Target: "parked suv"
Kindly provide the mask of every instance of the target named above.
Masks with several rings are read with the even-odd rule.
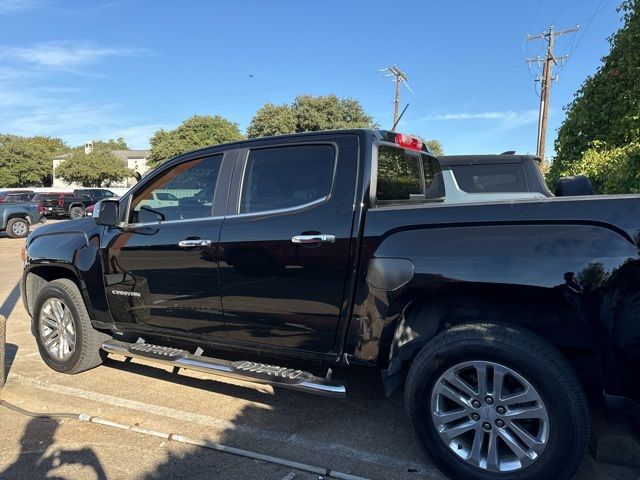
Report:
[[[467,479],[570,479],[583,457],[589,437],[589,417],[585,389],[603,392],[610,404],[635,409],[640,398],[640,254],[640,196],[540,198],[447,203],[447,189],[434,181],[442,171],[438,161],[419,139],[386,130],[343,130],[247,140],[198,150],[172,159],[151,172],[119,200],[104,199],[95,206],[94,217],[42,227],[29,236],[22,284],[22,296],[43,361],[57,371],[73,374],[98,366],[108,352],[334,398],[346,395],[346,386],[337,378],[318,376],[288,365],[304,363],[331,368],[361,365],[379,369],[387,394],[404,383],[405,406],[420,444],[450,476]],[[155,192],[169,193],[178,200],[169,204],[153,204]],[[290,408],[305,409],[304,401]]]

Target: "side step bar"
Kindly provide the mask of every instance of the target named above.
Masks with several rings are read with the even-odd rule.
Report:
[[[336,381],[315,376],[305,371],[247,361],[230,361],[226,360],[194,355],[185,350],[143,343],[128,343],[116,340],[108,340],[102,343],[102,349],[107,352],[134,358],[142,358],[170,366],[194,370],[256,383],[267,384],[283,388],[329,397],[340,398],[346,396],[346,387],[341,383]]]

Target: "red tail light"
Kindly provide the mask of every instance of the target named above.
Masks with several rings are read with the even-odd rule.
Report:
[[[44,205],[42,201],[40,201],[38,205],[38,212],[40,215],[44,215],[45,211],[45,209]]]
[[[60,195],[58,198],[58,205],[59,207],[63,207],[64,205],[64,200],[63,195]]]
[[[421,139],[409,135],[403,134],[396,134],[395,141],[399,146],[409,149],[414,150],[421,151],[423,143]]]

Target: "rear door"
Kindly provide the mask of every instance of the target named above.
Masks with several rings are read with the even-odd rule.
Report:
[[[342,309],[344,284],[348,274],[349,256],[358,166],[358,139],[356,135],[343,134],[330,137],[325,136],[309,137],[295,143],[257,145],[239,152],[235,167],[228,213],[221,232],[220,261],[223,308],[229,337],[238,341],[326,353],[331,352]]]
[[[106,263],[105,289],[114,321],[124,330],[131,329],[173,335],[224,336],[225,332],[219,290],[218,265],[218,240],[226,205],[229,182],[235,151],[222,154],[207,155],[185,160],[159,172],[141,184],[121,202],[121,208],[128,206],[127,225],[125,229],[109,228],[103,235],[103,250]],[[154,200],[159,193],[169,193],[178,200],[170,205],[156,204]]]

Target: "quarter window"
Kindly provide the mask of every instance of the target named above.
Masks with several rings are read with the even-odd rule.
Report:
[[[329,145],[300,145],[302,146],[278,147],[252,150],[249,155],[244,175],[240,205],[240,213],[251,213],[297,207],[326,197],[331,193],[335,160],[335,149]]]
[[[134,223],[144,223],[207,217],[212,215],[214,192],[222,160],[222,154],[193,160],[178,164],[152,181],[136,194],[132,202],[129,222]]]

